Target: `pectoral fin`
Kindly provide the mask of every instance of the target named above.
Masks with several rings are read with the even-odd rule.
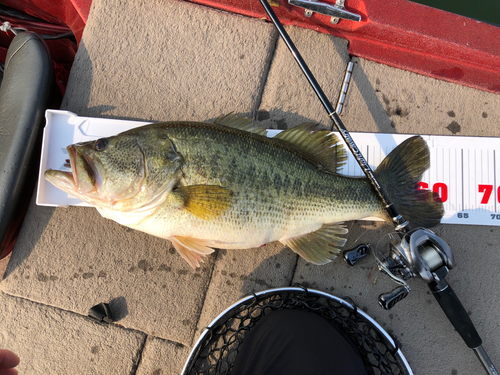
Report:
[[[349,231],[340,223],[330,224],[325,225],[320,229],[302,236],[280,241],[302,257],[305,260],[314,264],[319,265],[325,264],[331,262],[340,252],[340,248],[344,246],[346,239],[338,236],[346,234]]]
[[[207,220],[213,219],[219,216],[231,206],[232,200],[232,192],[225,188],[219,186],[205,185],[193,185],[176,188],[171,194],[173,195],[173,199],[177,201],[180,206],[178,207],[186,210],[197,217]]]
[[[201,256],[205,256],[215,251],[209,247],[210,241],[197,239],[196,238],[175,236],[170,239],[172,243],[175,248],[186,261],[190,264],[193,269],[200,266],[199,262],[203,262]]]

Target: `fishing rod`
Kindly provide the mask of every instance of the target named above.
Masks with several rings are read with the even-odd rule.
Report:
[[[390,200],[377,180],[372,170],[347,130],[337,113],[334,109],[310,70],[274,12],[266,0],[260,1],[266,12],[275,26],[309,82],[325,109],[337,129],[366,176],[370,181],[377,194],[382,201],[389,215],[392,219],[398,231],[405,233],[411,229],[409,224],[402,216]]]
[[[449,245],[432,231],[424,228],[411,229],[410,225],[397,210],[378,181],[369,165],[331,104],[273,10],[267,0],[259,0],[264,9],[285,43],[322,104],[333,123],[384,205],[400,236],[400,240],[394,240],[390,245],[390,254],[379,259],[375,256],[380,270],[401,285],[390,292],[379,296],[379,305],[388,310],[408,295],[410,288],[406,281],[413,277],[420,277],[425,281],[437,301],[452,324],[469,348],[473,350],[489,375],[500,375],[482,346],[482,341],[465,309],[457,296],[445,278],[453,266],[453,257]],[[368,253],[370,249],[369,244],[364,244],[343,253],[347,264],[354,265],[357,260]]]

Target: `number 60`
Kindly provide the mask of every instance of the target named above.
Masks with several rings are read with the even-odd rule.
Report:
[[[440,196],[442,202],[445,203],[448,199],[448,188],[446,184],[441,182],[436,182],[438,183],[434,183],[432,187],[432,191],[436,193]],[[420,182],[418,186],[418,189],[422,190],[427,189],[429,189],[429,184],[425,182]]]

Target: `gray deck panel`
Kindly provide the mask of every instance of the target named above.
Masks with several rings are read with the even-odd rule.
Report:
[[[265,85],[259,110],[259,118],[268,128],[281,129],[290,128],[305,122],[318,122],[324,127],[331,127],[329,118],[323,107],[283,41],[279,39],[276,48]],[[310,30],[302,29],[295,27],[286,27],[287,31],[307,64],[335,109],[349,58],[346,40]]]
[[[161,339],[156,337],[148,336],[142,353],[141,358],[136,374],[139,375],[157,375],[180,374],[183,368],[185,362],[190,352],[189,348],[180,344]]]
[[[172,0],[155,2],[103,0],[93,2],[91,13],[71,73],[62,107],[86,116],[137,119],[149,121],[190,120],[204,121],[231,112],[252,113],[258,104],[261,88],[274,47],[276,34],[271,25],[258,20],[233,15],[197,5]]]
[[[189,345],[194,332],[210,277],[213,259],[209,259],[196,273],[171,247],[168,241],[131,230],[103,218],[92,208],[71,207],[55,209],[33,205],[30,208],[19,239],[0,288],[6,293],[85,315],[92,306],[102,302],[111,303],[120,325],[153,335]]]
[[[0,314],[2,318],[2,328],[0,332],[0,346],[16,353],[21,359],[18,369],[20,374],[32,375],[49,374],[130,374],[138,363],[145,337],[143,333],[112,326],[98,324],[83,316],[60,309],[36,303],[23,298],[14,297],[0,292]]]
[[[419,75],[363,59],[353,58],[355,65],[342,118],[348,130],[389,133],[450,135],[465,136],[500,136],[500,96],[495,94]]]

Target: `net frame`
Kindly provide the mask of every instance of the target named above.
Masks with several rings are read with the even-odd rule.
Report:
[[[236,357],[247,333],[264,316],[270,312],[282,309],[295,309],[313,312],[333,322],[342,333],[349,338],[358,350],[368,368],[376,375],[414,375],[404,355],[391,335],[387,332],[372,318],[353,303],[320,291],[303,287],[285,287],[271,289],[252,294],[240,300],[225,310],[206,327],[193,347],[182,371],[182,375],[191,375],[204,374],[211,375],[230,375]]]

